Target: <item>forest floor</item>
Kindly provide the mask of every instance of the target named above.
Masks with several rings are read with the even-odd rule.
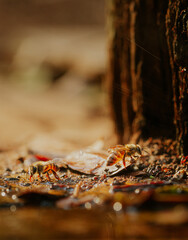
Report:
[[[55,151],[50,149],[43,151],[28,146],[1,152],[1,159],[8,163],[7,168],[1,171],[0,180],[1,193],[0,198],[1,215],[0,233],[1,239],[32,239],[40,237],[40,239],[60,239],[64,238],[73,239],[120,239],[124,238],[133,239],[186,239],[188,235],[187,225],[188,221],[188,210],[187,205],[188,199],[187,176],[187,159],[177,157],[174,153],[174,142],[168,141],[154,140],[150,139],[141,146],[147,147],[148,153],[140,157],[137,161],[125,168],[121,160],[114,171],[106,171],[106,162],[108,154],[101,140],[86,148],[78,149],[74,151]],[[49,167],[49,178],[44,171],[45,167]],[[51,170],[55,170],[54,176]]]
[[[90,40],[93,39],[93,45],[86,45],[83,40],[83,31],[80,36],[80,51],[65,62],[57,59],[64,51],[64,59],[68,58],[66,52],[71,56],[70,52],[75,43],[68,44],[70,39],[64,39],[63,50],[52,47],[51,51],[45,47],[45,40],[36,37],[23,43],[15,55],[12,68],[20,69],[9,76],[9,81],[0,80],[0,163],[0,239],[6,239],[80,239],[188,239],[188,207],[187,169],[188,159],[184,156],[176,156],[175,144],[172,140],[156,139],[149,139],[139,143],[143,150],[140,158],[133,162],[126,158],[126,167],[124,167],[121,160],[112,166],[106,167],[107,159],[109,155],[108,148],[115,145],[116,141],[113,132],[113,124],[110,117],[107,96],[103,89],[101,77],[105,75],[104,62],[105,58],[100,36],[95,32],[89,32]],[[64,66],[65,71],[57,81],[43,84],[39,79],[47,79],[46,65],[51,70],[50,74],[57,75],[60,63],[60,69]],[[23,66],[26,61],[22,51],[24,49],[28,50],[29,54],[28,60],[37,63],[34,69],[29,69],[25,72],[17,66]],[[45,52],[58,53],[53,56],[46,56],[46,59],[56,59],[41,66],[40,58],[34,59],[33,48],[40,57]],[[50,180],[43,170],[48,166],[57,173],[56,178],[49,170]],[[97,50],[92,52],[93,56],[88,55],[90,48],[101,49],[100,56],[94,54]],[[27,86],[23,84],[22,78],[27,79]],[[49,40],[48,33],[43,37]],[[37,170],[42,174],[38,178]],[[77,46],[71,51],[75,53]],[[75,39],[74,33],[70,38]],[[50,46],[57,46],[57,43]],[[88,31],[86,35],[88,40]]]
[[[0,157],[1,161],[0,182],[1,191],[0,196],[1,217],[0,224],[0,239],[34,239],[40,237],[40,239],[62,239],[62,237],[70,239],[120,239],[124,238],[133,239],[186,239],[188,232],[187,228],[188,218],[187,158],[175,154],[175,142],[170,140],[152,139],[139,143],[144,150],[140,158],[132,164],[127,160],[125,169],[121,160],[106,171],[106,162],[109,155],[108,148],[114,144],[112,123],[109,119],[108,113],[101,108],[104,97],[98,97],[99,103],[93,106],[87,103],[91,98],[91,94],[82,94],[76,97],[77,101],[70,101],[69,95],[66,98],[66,89],[63,99],[58,94],[57,89],[35,95],[27,93],[27,98],[21,90],[17,90],[6,84],[2,84],[0,97],[1,99],[3,116],[1,118],[1,148]],[[38,161],[42,167],[54,164],[58,166],[57,173],[59,180],[50,172],[50,179],[41,171],[41,180],[36,172],[32,177],[29,171],[30,166],[37,167]],[[93,86],[88,88],[102,91]]]

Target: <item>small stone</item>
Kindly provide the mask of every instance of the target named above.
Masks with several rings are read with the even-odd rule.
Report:
[[[85,208],[89,210],[91,209],[91,203],[90,202],[86,202],[85,204]]]
[[[122,204],[119,202],[115,202],[113,205],[113,209],[116,211],[118,211],[122,210]]]
[[[19,181],[19,178],[9,177],[11,178],[5,178],[5,181]]]
[[[9,168],[6,169],[7,172],[11,172],[12,170]]]
[[[10,207],[10,211],[13,212],[15,212],[17,209],[15,205],[11,205]]]

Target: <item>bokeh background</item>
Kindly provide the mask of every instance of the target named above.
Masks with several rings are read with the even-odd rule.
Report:
[[[109,115],[108,101],[105,84],[105,79],[107,64],[107,50],[106,17],[105,0],[55,0],[51,1],[47,0],[0,0],[0,111],[0,145],[1,149],[5,149],[29,142],[33,139],[34,145],[43,144],[45,148],[62,146],[60,142],[64,141],[65,145],[71,143],[77,144],[83,146],[90,144],[99,139],[110,139],[112,135],[112,124]]]

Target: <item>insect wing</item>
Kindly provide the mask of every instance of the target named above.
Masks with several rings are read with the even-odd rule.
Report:
[[[126,148],[122,145],[117,145],[114,147],[110,147],[108,150],[109,153],[120,151],[125,149]]]

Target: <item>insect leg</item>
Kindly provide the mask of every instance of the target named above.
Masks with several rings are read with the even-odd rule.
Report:
[[[125,158],[123,158],[123,164],[126,169],[126,167]]]
[[[32,182],[32,179],[33,175],[30,175],[29,180],[30,178],[30,182]]]
[[[41,182],[42,180],[41,173],[38,173],[38,178]]]
[[[122,160],[123,160],[123,164],[126,169],[126,167],[125,158],[127,154],[126,155],[126,151],[125,153]]]
[[[55,178],[59,180],[60,180],[59,176],[58,175],[55,171],[52,170],[52,172]]]
[[[47,170],[46,175],[47,178],[49,182],[51,179]]]

